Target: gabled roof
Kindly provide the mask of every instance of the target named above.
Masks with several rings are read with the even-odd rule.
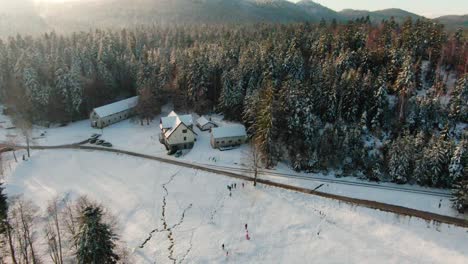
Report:
[[[198,119],[197,120],[197,124],[201,126],[202,127],[209,123],[214,124],[214,123],[210,121],[203,116]]]
[[[167,117],[163,117],[161,118],[160,127],[162,129],[170,129],[175,127],[180,123],[178,122],[183,122],[186,126],[190,126],[193,125],[193,119],[191,115],[177,115],[173,110]]]
[[[246,130],[245,126],[241,125],[232,125],[230,126],[220,127],[212,129],[212,134],[213,138],[218,139],[224,138],[235,137],[247,136]]]
[[[93,111],[101,118],[102,118],[133,108],[138,104],[138,96],[137,96],[126,99],[103,106],[94,109]]]
[[[197,135],[193,130],[182,122],[179,122],[175,127],[170,129],[171,130],[166,131],[164,135],[166,139],[169,139],[170,137],[173,133],[174,132],[181,126],[184,126],[185,127],[195,135]]]

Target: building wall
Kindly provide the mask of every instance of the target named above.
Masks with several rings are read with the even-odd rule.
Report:
[[[246,142],[246,137],[244,136],[236,137],[232,137],[220,138],[216,139],[211,136],[211,144],[213,148],[227,147],[231,146],[235,146],[243,144]]]
[[[99,128],[103,128],[113,124],[121,121],[127,119],[133,115],[133,109],[129,109],[103,118],[98,117],[93,110],[90,116],[91,122],[91,126],[94,127]]]
[[[167,140],[167,144],[172,145],[170,146],[177,145],[192,144],[192,147],[195,140],[195,134],[189,129],[185,126],[184,125],[180,125],[171,135]],[[183,132],[186,131],[186,133]]]

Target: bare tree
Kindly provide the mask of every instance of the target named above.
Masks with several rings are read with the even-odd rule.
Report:
[[[25,118],[16,118],[15,122],[16,126],[16,127],[20,129],[21,133],[25,139],[26,143],[28,158],[30,157],[30,144],[32,133],[32,122]]]
[[[68,242],[72,241],[71,242],[71,246],[75,250],[77,249],[77,245],[74,243],[74,239],[76,236],[78,232],[79,227],[78,226],[78,221],[77,219],[79,215],[79,209],[80,206],[75,204],[70,200],[68,196],[63,199],[63,209],[61,212],[61,217],[63,221],[64,227],[64,236]]]
[[[10,225],[9,226],[8,234],[10,242],[10,254],[15,257],[17,263],[30,263],[35,264],[39,262],[35,248],[35,233],[34,228],[37,221],[38,209],[31,201],[27,201],[20,197],[15,197],[11,202],[8,221]]]
[[[6,238],[8,245],[9,254],[11,258],[11,260],[13,264],[17,264],[18,263],[16,253],[15,246],[14,242],[13,231],[10,224],[8,220],[4,223],[5,225],[6,233],[5,231]]]
[[[245,153],[245,157],[247,165],[250,170],[253,174],[254,178],[254,186],[256,186],[259,172],[259,170],[261,167],[261,162],[262,156],[257,144],[256,145],[254,141],[251,141],[249,150]]]
[[[54,264],[63,264],[62,241],[62,233],[60,217],[62,216],[61,212],[61,208],[62,202],[58,197],[56,197],[50,201],[47,210],[47,222],[45,228],[45,235],[47,240],[48,248],[48,252]]]

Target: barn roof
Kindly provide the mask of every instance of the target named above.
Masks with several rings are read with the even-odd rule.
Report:
[[[183,122],[186,126],[190,126],[193,125],[193,119],[191,115],[178,115],[173,111],[166,117],[162,117],[161,120],[160,125],[161,129],[169,129],[174,128],[180,123],[178,122]]]
[[[138,96],[137,96],[126,99],[96,108],[95,107],[94,111],[98,116],[102,118],[133,108],[138,104]]]
[[[246,130],[245,126],[241,125],[232,125],[230,126],[220,127],[212,129],[212,134],[213,138],[218,139],[224,138],[235,137],[247,136]]]

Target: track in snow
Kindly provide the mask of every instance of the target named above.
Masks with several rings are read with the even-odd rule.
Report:
[[[319,177],[309,176],[305,176],[283,173],[268,171],[260,170],[259,174],[278,177],[299,179],[303,180],[319,182],[332,183],[344,185],[364,187],[369,188],[389,190],[410,193],[421,194],[440,197],[451,198],[452,196],[451,194],[443,192],[430,191],[420,190],[405,188],[386,186],[375,184],[363,182],[352,182],[344,180],[334,179],[330,179]],[[253,173],[253,171],[248,169],[208,164],[202,164],[202,165],[220,169],[228,171],[234,171],[246,173]]]

